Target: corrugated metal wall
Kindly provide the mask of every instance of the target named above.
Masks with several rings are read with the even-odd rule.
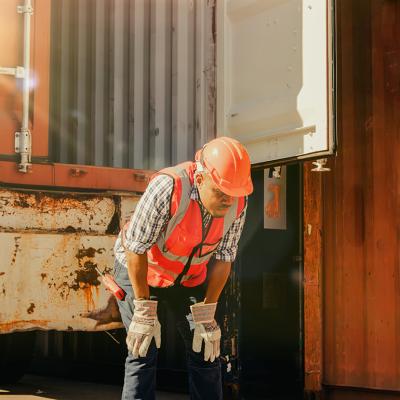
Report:
[[[52,3],[52,13],[50,137],[51,160],[58,162],[147,169],[156,169],[192,158],[195,150],[215,135],[214,20],[214,2],[205,0],[61,0]]]
[[[399,167],[400,137],[400,2],[389,0],[341,0],[337,2],[338,18],[338,116],[339,152],[332,166],[332,171],[324,177],[324,251],[324,383],[333,386],[367,388],[377,390],[367,398],[392,398],[387,391],[392,389],[399,397],[400,385],[400,280],[399,258],[400,238],[400,171]],[[351,396],[339,390],[327,398],[365,399],[366,395],[356,392]]]

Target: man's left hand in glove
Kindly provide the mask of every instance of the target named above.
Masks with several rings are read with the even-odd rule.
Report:
[[[190,307],[195,325],[192,349],[195,352],[201,352],[202,344],[203,340],[205,345],[204,350],[204,360],[212,362],[220,356],[220,347],[221,331],[217,323],[214,318],[217,305],[217,303],[211,303],[205,304],[202,302],[193,305]]]

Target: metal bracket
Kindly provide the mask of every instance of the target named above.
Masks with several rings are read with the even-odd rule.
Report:
[[[147,182],[149,180],[148,176],[147,176],[144,174],[138,173],[134,173],[133,176],[135,181],[140,182]]]
[[[28,14],[32,15],[34,10],[32,6],[24,5],[21,5],[17,6],[17,13],[22,14],[28,13]]]
[[[74,168],[70,169],[70,175],[74,177],[82,177],[88,173],[88,171],[78,168]]]
[[[273,174],[272,172],[273,178],[275,178],[280,179],[281,177],[281,166],[276,166],[278,167],[273,167]]]
[[[326,165],[328,160],[325,158],[322,159],[319,159],[313,162],[312,164],[316,166],[316,168],[313,168],[312,171],[320,172],[324,172],[332,170],[329,168],[324,166]]]
[[[25,69],[22,67],[18,66],[14,68],[4,67],[0,67],[0,75],[9,75],[14,76],[19,79],[23,79],[25,76]]]
[[[15,152],[20,154],[21,158],[21,161],[19,165],[18,170],[25,173],[29,172],[31,165],[31,134],[29,130],[18,132],[15,133]]]

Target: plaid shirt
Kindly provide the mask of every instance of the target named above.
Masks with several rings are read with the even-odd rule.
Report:
[[[158,240],[159,236],[168,223],[170,215],[170,201],[174,185],[173,178],[167,175],[157,175],[149,184],[147,189],[139,201],[131,218],[125,236],[125,245],[128,250],[141,255],[151,248],[154,243]],[[241,235],[245,220],[247,205],[247,200],[245,207],[241,214],[233,223],[221,241],[214,254],[216,259],[227,262],[233,262],[236,256],[239,240]],[[190,198],[197,201],[202,209],[203,221],[204,225],[208,225],[211,219],[211,215],[207,211],[201,203],[197,188],[194,184],[191,191]],[[121,231],[115,243],[114,251],[117,259],[120,263],[126,266],[126,260],[124,248],[121,243]]]

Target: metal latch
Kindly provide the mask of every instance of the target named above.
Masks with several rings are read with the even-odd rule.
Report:
[[[19,79],[23,79],[25,76],[25,71],[23,67],[18,66],[14,68],[4,67],[0,67],[0,74],[3,75],[9,75],[14,76]]]
[[[23,131],[15,133],[15,152],[20,154],[21,158],[21,161],[19,165],[19,172],[28,172],[30,168],[31,164],[30,165],[31,159],[31,134],[29,130],[25,130]]]
[[[273,168],[273,174],[272,172],[273,178],[280,179],[281,177],[281,166],[278,166]]]
[[[329,171],[332,170],[324,165],[326,165],[328,160],[325,158],[321,159],[319,159],[313,162],[312,164],[316,166],[316,168],[313,168],[312,171],[321,172]]]
[[[70,175],[74,177],[82,177],[88,173],[88,171],[78,168],[71,168],[70,171]]]
[[[31,15],[33,14],[33,7],[30,5],[28,5],[24,4],[26,5],[21,5],[17,6],[17,12],[21,14],[27,13]]]
[[[133,176],[135,181],[140,182],[147,182],[149,178],[144,174],[138,173],[134,173]]]

